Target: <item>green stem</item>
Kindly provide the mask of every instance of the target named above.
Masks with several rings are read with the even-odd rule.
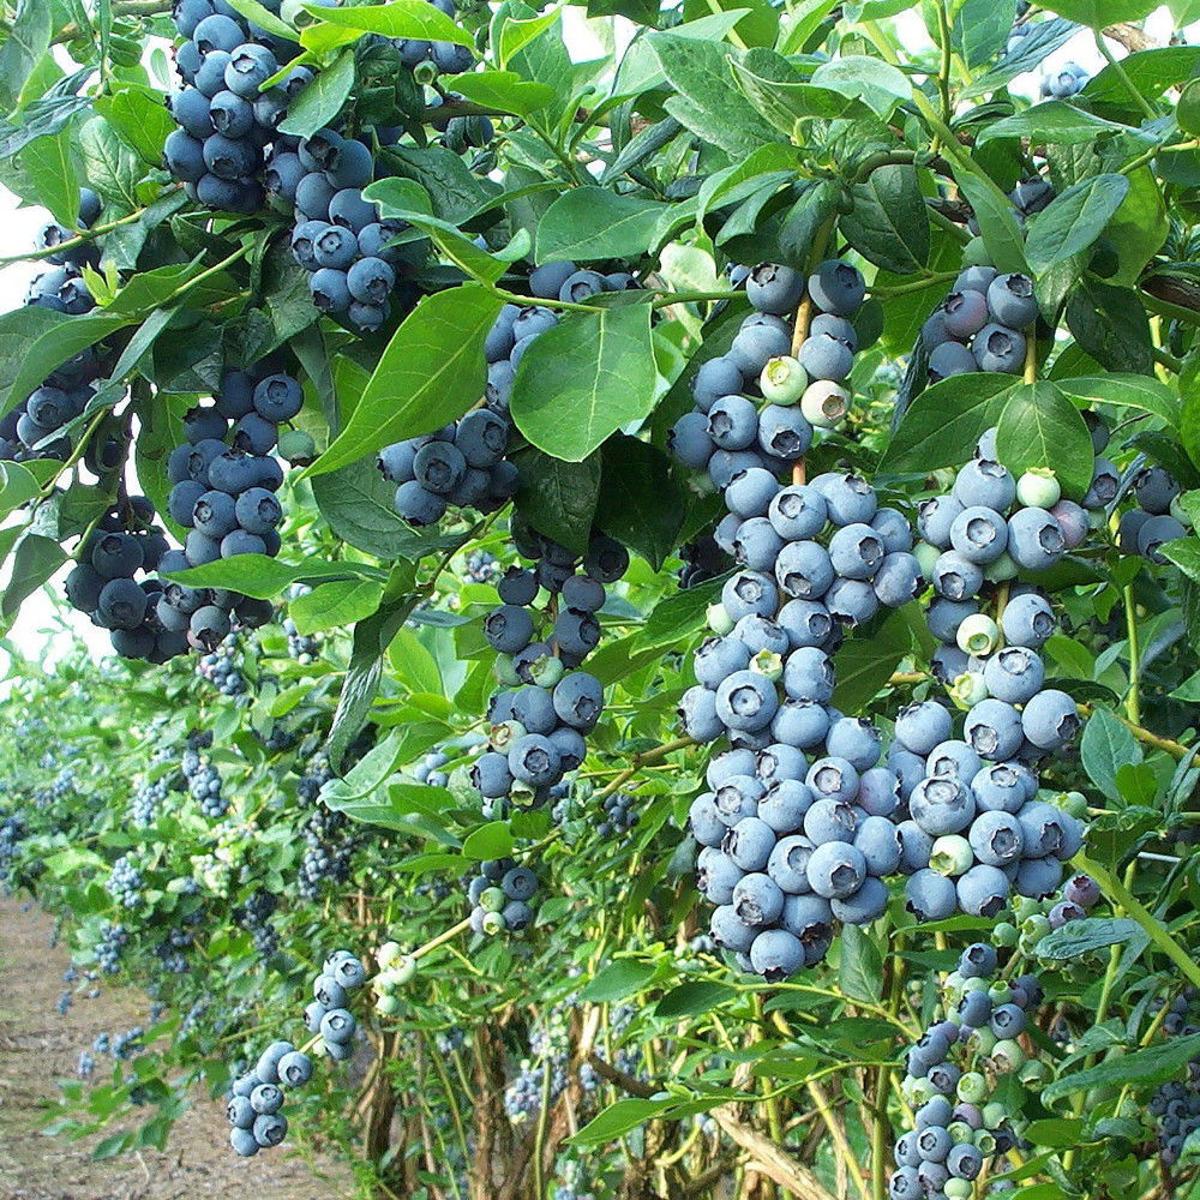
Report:
[[[1108,868],[1081,853],[1072,861],[1083,871],[1095,878],[1107,895],[1121,907],[1147,934],[1155,944],[1179,969],[1184,976],[1195,986],[1200,987],[1200,968],[1172,936],[1162,923],[1149,912]]]
[[[543,1158],[551,1098],[551,1084],[552,1074],[551,1059],[547,1057],[544,1064],[540,1106],[533,1150],[534,1194],[537,1200],[544,1200],[545,1186],[543,1176]]]
[[[941,55],[941,62],[938,77],[938,86],[942,107],[942,120],[948,126],[952,120],[953,112],[950,93],[950,81],[952,58],[952,42],[950,25],[946,10],[945,0],[937,0],[936,9]]]
[[[967,228],[954,221],[934,207],[927,205],[927,214],[930,221],[965,245],[972,240],[973,236]]]
[[[1156,120],[1158,115],[1150,104],[1133,83],[1121,62],[1111,53],[1100,31],[1096,29],[1094,36],[1096,48],[1112,69],[1135,104],[1150,121]]]
[[[172,7],[170,0],[112,0],[111,11],[114,18],[125,17],[136,18],[170,14]],[[53,38],[53,44],[61,44],[83,36],[91,36],[91,31],[85,31],[79,25],[72,23],[63,27]]]
[[[1127,715],[1130,721],[1137,725],[1141,724],[1140,695],[1140,657],[1139,638],[1132,584],[1124,585],[1123,593],[1129,654],[1129,685],[1125,703]]]
[[[14,255],[0,257],[0,268],[20,262],[37,261],[58,255],[84,245],[107,233],[141,219],[147,210],[148,206],[136,210],[124,216],[83,231],[55,245]],[[163,190],[163,196],[179,189],[179,184]]]
[[[889,298],[913,293],[954,280],[959,272],[949,271],[947,272],[933,272],[917,280],[892,286],[878,286],[872,285],[869,290],[872,296],[883,298]]]
[[[741,293],[732,290],[710,291],[665,292],[652,302],[652,307],[656,310],[680,303],[695,303],[736,299]]]

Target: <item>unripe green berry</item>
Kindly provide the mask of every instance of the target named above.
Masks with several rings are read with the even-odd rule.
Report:
[[[735,622],[721,603],[717,602],[708,606],[706,614],[708,626],[719,636],[726,636],[733,631]]]
[[[996,1139],[989,1129],[985,1128],[974,1132],[972,1140],[974,1144],[986,1158],[995,1153],[996,1147]]]
[[[519,687],[523,682],[516,670],[514,660],[511,655],[497,655],[493,670],[498,682],[507,687]]]
[[[991,999],[994,1006],[1004,1005],[1010,1003],[1012,998],[1012,988],[1007,982],[1001,981],[992,984],[988,989],[989,998]]]
[[[1039,913],[1041,909],[1038,901],[1030,897],[1017,896],[1012,899],[1012,907],[1015,918],[1018,922],[1022,922],[1029,917]]]
[[[783,674],[783,660],[779,654],[764,649],[756,654],[751,660],[749,669],[771,681],[777,681]]]
[[[850,405],[850,394],[844,387],[829,381],[815,381],[806,388],[801,399],[801,410],[803,415],[814,428],[828,429],[835,428],[844,420]]]
[[[1039,941],[1049,933],[1051,929],[1049,919],[1040,913],[1031,916],[1022,922],[1021,930],[1024,935],[1035,941]]]
[[[967,1103],[978,1103],[983,1100],[987,1093],[988,1087],[985,1077],[980,1072],[965,1072],[961,1077],[957,1086],[956,1093],[960,1101]]]
[[[926,582],[932,581],[935,564],[942,553],[938,548],[924,542],[919,542],[914,548],[913,553],[917,560]]]
[[[992,936],[993,945],[1003,948],[1010,948],[1016,945],[1019,935],[1019,931],[1015,925],[1008,921],[999,923],[993,927]]]
[[[974,860],[972,848],[966,838],[956,834],[938,837],[934,842],[931,851],[929,865],[935,871],[945,876],[959,876],[969,869]]]
[[[480,898],[479,905],[488,913],[499,913],[505,906],[507,902],[507,896],[500,887],[490,887],[483,892]]]
[[[537,686],[545,688],[552,688],[562,679],[565,669],[561,659],[553,655],[546,655],[536,660],[530,667],[529,672],[533,681]]]
[[[493,751],[504,752],[516,741],[525,735],[527,731],[523,724],[514,720],[494,724],[489,731],[489,746]]]
[[[377,951],[376,958],[380,968],[385,969],[391,966],[403,956],[403,950],[399,943],[391,940],[382,944]]]
[[[1062,493],[1061,486],[1053,470],[1046,468],[1032,468],[1021,475],[1017,483],[1017,499],[1022,506],[1047,509],[1057,503]]]
[[[1018,575],[1018,567],[1006,550],[995,560],[983,567],[983,573],[986,581],[994,583],[1008,582]]]
[[[305,466],[314,461],[317,455],[315,441],[307,432],[297,429],[290,429],[280,434],[277,447],[279,456],[292,465]]]
[[[482,928],[484,933],[489,936],[494,936],[505,931],[507,927],[504,917],[499,911],[487,911],[484,916],[482,922]]]
[[[389,993],[377,995],[375,1005],[376,1011],[385,1017],[398,1016],[402,1008],[402,1000],[396,995]]]
[[[947,1130],[955,1144],[972,1141],[974,1131],[966,1122],[954,1121],[947,1126]]]
[[[950,1200],[969,1200],[973,1191],[973,1186],[970,1181],[958,1178],[949,1178],[942,1188],[943,1194]]]
[[[970,1040],[970,1044],[973,1050],[985,1056],[991,1053],[998,1039],[989,1027],[979,1027],[973,1031]]]
[[[996,1043],[990,1054],[991,1061],[998,1072],[1007,1073],[1019,1070],[1026,1063],[1026,1056],[1021,1046],[1013,1039],[1003,1039]]]
[[[982,672],[967,671],[956,677],[948,689],[948,694],[957,708],[965,711],[989,696]]]
[[[989,655],[999,643],[999,629],[995,621],[985,613],[975,613],[965,618],[958,628],[956,639],[959,647],[964,653],[979,657]]]
[[[411,955],[403,955],[396,963],[391,971],[399,986],[403,986],[411,982],[417,972],[417,960]]]
[[[1086,818],[1088,806],[1086,797],[1080,791],[1061,792],[1054,798],[1053,802],[1064,811],[1079,819]]]
[[[1004,1125],[1008,1118],[1008,1109],[1001,1101],[993,1101],[984,1105],[981,1112],[984,1128],[988,1130],[994,1130]]]
[[[790,356],[779,356],[769,360],[760,375],[759,384],[763,396],[769,403],[785,406],[793,405],[798,402],[808,386],[808,375],[798,360]]]

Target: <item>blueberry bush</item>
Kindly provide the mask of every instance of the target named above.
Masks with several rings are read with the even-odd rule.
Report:
[[[48,910],[71,953],[59,1013],[120,981],[149,994],[146,1024],[79,1047],[78,1077],[58,1080],[45,1131],[114,1156],[164,1144],[188,1104],[224,1105],[232,1155],[337,1152],[364,1196],[422,1200],[959,1200],[1005,1192],[1034,1199],[1187,1195],[1200,1183],[1200,765],[1200,81],[1196,0],[888,0],[530,6],[522,0],[97,0],[97,4],[20,2],[0,13],[0,181],[48,223],[3,265],[28,281],[25,303],[0,318],[0,629],[11,629],[25,601],[59,606],[56,661],[46,668],[8,639],[0,753],[0,882]],[[74,636],[88,623],[106,634],[102,656]]]

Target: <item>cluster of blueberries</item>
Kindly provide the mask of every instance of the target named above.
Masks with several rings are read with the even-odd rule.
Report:
[[[514,539],[522,555],[535,561],[533,567],[511,566],[497,585],[501,604],[484,619],[484,635],[497,654],[495,671],[502,688],[489,700],[489,746],[472,764],[470,781],[485,801],[511,800],[539,806],[551,798],[551,790],[582,764],[586,754],[585,735],[597,724],[603,708],[603,688],[596,677],[577,668],[600,641],[601,629],[598,615],[606,600],[605,585],[619,581],[630,563],[626,549],[604,534],[594,534],[581,564],[575,553],[537,534],[514,526]]]
[[[1165,1167],[1171,1167],[1179,1161],[1188,1138],[1200,1127],[1200,1059],[1188,1063],[1186,1079],[1167,1082],[1157,1089],[1148,1106],[1150,1114],[1157,1119],[1157,1137],[1160,1159]],[[1169,1002],[1162,1026],[1164,1034],[1169,1037],[1194,1035],[1200,1028],[1191,1018],[1193,1007],[1200,996],[1200,990],[1189,985]],[[1156,1009],[1161,1009],[1164,1003],[1160,1000]]]
[[[297,787],[298,795],[311,806],[302,826],[305,847],[298,870],[298,892],[306,900],[316,899],[323,883],[341,884],[349,877],[354,853],[362,844],[363,836],[344,812],[331,809],[320,800],[321,787],[335,777],[326,755],[318,753],[306,765]]]
[[[856,267],[836,258],[823,263],[809,278],[786,266],[764,262],[744,276],[745,290],[754,312],[744,320],[727,354],[704,361],[692,382],[694,409],[680,418],[669,434],[668,446],[685,465],[706,472],[717,489],[726,490],[737,475],[759,468],[772,478],[787,470],[809,450],[816,430],[839,426],[849,409],[852,394],[845,384],[853,366],[859,338],[851,319],[863,304],[866,283]]]
[[[356,1020],[349,1010],[350,996],[365,980],[366,972],[360,960],[348,951],[339,950],[328,958],[313,984],[314,999],[305,1007],[304,1018],[309,1032],[320,1037],[319,1048],[329,1057],[336,1061],[344,1061],[350,1058],[352,1051],[352,1041],[357,1028]]]
[[[222,781],[217,767],[199,751],[212,745],[212,731],[200,733],[189,735],[188,742],[181,759],[181,769],[187,789],[191,795],[200,805],[203,815],[211,819],[219,819],[228,812],[229,802],[222,789]]]
[[[147,828],[155,822],[161,806],[165,804],[171,791],[180,789],[182,782],[178,772],[168,772],[152,780],[144,778],[135,792],[130,804],[130,818],[138,828]],[[168,747],[162,754],[155,756],[154,762],[162,762],[172,754]]]
[[[287,1134],[288,1122],[281,1110],[287,1097],[285,1089],[303,1086],[312,1077],[313,1065],[309,1056],[286,1041],[277,1041],[268,1046],[259,1058],[253,1070],[241,1076],[233,1083],[227,1104],[227,1118],[231,1127],[230,1142],[239,1157],[252,1157],[261,1149],[279,1145]]]
[[[1124,512],[1118,524],[1117,543],[1123,553],[1140,555],[1158,564],[1167,561],[1161,553],[1162,544],[1187,536],[1190,520],[1178,500],[1182,490],[1180,482],[1163,467],[1150,466],[1142,469],[1134,478],[1131,491],[1137,506]]]
[[[468,554],[465,565],[465,575],[469,581],[482,584],[492,583],[502,574],[502,569],[496,556],[487,551],[474,549]]]
[[[321,639],[316,635],[304,635],[300,634],[293,620],[288,616],[283,622],[283,628],[287,638],[288,655],[302,665],[311,665],[319,658],[321,649]]]
[[[951,291],[922,327],[922,342],[929,355],[928,372],[931,382],[975,371],[1017,374],[1023,370],[1027,348],[1027,332],[1039,316],[1032,278],[1022,273],[1000,274],[989,264],[967,266],[958,277]]]
[[[309,273],[309,290],[317,310],[332,316],[345,316],[354,327],[367,334],[379,330],[389,317],[391,297],[403,266],[416,253],[423,258],[427,244],[416,241],[411,249],[396,243],[406,225],[381,219],[378,206],[364,198],[361,192],[378,174],[372,150],[365,142],[325,127],[295,145],[273,155],[266,174],[266,184],[273,201],[293,208],[296,223],[290,239],[294,260]]]
[[[1074,61],[1065,63],[1061,70],[1047,73],[1041,80],[1040,91],[1043,98],[1067,99],[1081,92],[1091,77],[1088,72]]]
[[[177,32],[184,39],[175,52],[175,66],[185,86],[168,96],[168,107],[178,127],[166,140],[163,163],[174,177],[184,182],[190,198],[214,209],[245,214],[257,213],[264,203],[263,173],[266,148],[274,144],[276,151],[294,141],[276,133],[292,100],[314,79],[312,70],[297,65],[276,86],[263,86],[300,52],[300,47],[257,28],[223,0],[176,0],[172,14]],[[279,0],[267,0],[268,10],[278,15]]]
[[[502,933],[521,934],[531,926],[535,915],[531,902],[538,891],[538,880],[533,871],[509,858],[482,861],[479,874],[470,879],[467,886],[467,897],[472,907],[469,915],[472,932],[491,936]]]
[[[260,888],[252,892],[244,902],[232,911],[233,920],[250,934],[256,953],[264,960],[273,956],[279,948],[279,936],[271,919],[278,907],[278,895]]]
[[[950,1200],[968,1200],[987,1158],[1006,1154],[1017,1144],[1006,1105],[998,1099],[989,1100],[993,1090],[982,1070],[965,1071],[954,1059],[976,1054],[997,1075],[1020,1071],[1027,1061],[1019,1040],[1044,996],[1036,976],[1026,975],[1009,982],[997,972],[997,953],[991,945],[976,942],[963,951],[956,971],[948,977],[945,987],[946,1018],[932,1025],[907,1052],[907,1073],[901,1089],[915,1112],[915,1127],[895,1142],[894,1154],[897,1166],[888,1183],[891,1200],[917,1200],[946,1197]]]
[[[221,694],[230,698],[244,695],[248,689],[248,682],[241,668],[238,640],[236,634],[230,633],[211,651],[200,656],[197,662],[197,674],[209,682]]]
[[[127,856],[120,856],[112,865],[105,887],[111,897],[123,907],[132,909],[141,905],[144,882],[141,872]]]
[[[417,968],[416,959],[405,953],[400,945],[392,940],[382,944],[375,954],[379,969],[372,981],[372,987],[376,997],[375,1008],[382,1016],[395,1017],[402,1011],[403,1005],[399,992],[414,978]]]
[[[2,812],[0,816],[0,887],[7,890],[12,870],[12,863],[16,856],[17,848],[27,831],[26,823],[19,813]]]
[[[1037,898],[1017,895],[1010,900],[1011,913],[1001,911],[992,929],[991,940],[997,947],[1012,948],[1029,957],[1038,957],[1040,940],[1069,922],[1085,918],[1100,900],[1101,892],[1095,880],[1084,874],[1074,874],[1066,879],[1059,891]],[[1080,793],[1068,793],[1059,801],[1069,810],[1074,805],[1077,809],[1071,815],[1078,816],[1086,812],[1086,801]]]
[[[169,628],[159,619],[158,608],[164,586],[155,578],[136,579],[138,573],[156,570],[171,551],[165,534],[156,523],[153,504],[143,496],[125,496],[102,516],[95,529],[80,543],[75,552],[76,564],[65,579],[65,593],[74,608],[89,615],[96,626],[109,630],[114,650],[120,655],[162,663],[187,649],[185,634]]]
[[[602,803],[602,819],[597,827],[597,834],[600,838],[607,839],[615,833],[628,832],[637,826],[640,816],[635,807],[637,798],[634,794],[625,792],[616,792],[605,797]]]
[[[95,950],[97,964],[105,974],[115,974],[119,968],[120,959],[129,939],[128,931],[118,923],[104,921],[100,930],[100,938]]]
[[[102,373],[101,356],[95,347],[87,347],[56,368],[24,401],[0,419],[0,459],[17,460],[43,457],[66,461],[73,445],[64,428],[86,411],[94,393],[94,385]],[[86,243],[43,258],[51,267],[35,276],[26,293],[25,304],[71,315],[82,315],[95,307],[83,277],[82,267],[100,262],[94,246]],[[84,187],[81,192],[78,222],[81,231],[89,229],[100,216],[101,204],[96,192]],[[52,222],[41,229],[37,241],[39,250],[48,250],[78,235]]]
[[[183,423],[187,441],[171,452],[166,469],[172,486],[168,502],[171,518],[188,530],[183,550],[170,550],[159,560],[159,573],[168,574],[246,553],[276,555],[281,545],[277,527],[284,515],[276,493],[283,482],[283,470],[272,452],[279,439],[278,425],[295,417],[304,403],[300,382],[267,360],[246,371],[226,370],[212,405],[196,405],[185,415]],[[241,626],[256,627],[269,621],[274,611],[271,603],[221,589],[195,588],[168,581],[157,606],[157,617],[167,628],[184,636],[186,644],[211,654],[230,633],[234,617]]]

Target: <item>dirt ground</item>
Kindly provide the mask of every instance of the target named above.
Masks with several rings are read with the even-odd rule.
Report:
[[[46,1137],[38,1131],[45,1101],[57,1097],[56,1079],[75,1076],[80,1051],[89,1048],[98,1033],[118,1034],[137,1024],[148,1025],[149,1002],[143,994],[130,989],[101,985],[101,995],[91,1000],[79,995],[64,1017],[55,1008],[70,957],[64,947],[49,948],[54,921],[35,907],[24,910],[21,900],[0,896],[0,1200],[175,1200],[242,1195],[259,1200],[346,1200],[354,1194],[348,1171],[332,1163],[309,1164],[285,1147],[241,1161],[230,1151],[223,1106],[198,1093],[192,1106],[174,1126],[165,1153],[149,1151],[97,1162],[91,1158],[92,1147],[108,1130],[88,1142]],[[98,1057],[97,1076],[109,1060]]]

